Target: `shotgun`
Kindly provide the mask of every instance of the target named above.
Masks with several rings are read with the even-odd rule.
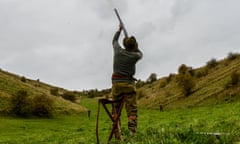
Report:
[[[128,34],[124,25],[117,10],[118,9],[114,8],[114,11],[120,23],[120,24],[122,27],[125,37],[128,37]]]

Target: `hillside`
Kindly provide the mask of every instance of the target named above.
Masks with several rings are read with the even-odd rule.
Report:
[[[169,76],[160,78],[160,79],[150,82],[141,82],[137,89],[139,107],[154,109],[172,109],[187,108],[191,107],[213,105],[221,103],[228,103],[240,100],[240,54],[231,54],[226,58],[218,61],[214,60],[210,60],[206,65],[199,68],[193,68],[187,65],[187,72],[191,73],[191,78],[195,84],[191,89],[191,92],[187,95],[183,95],[182,89],[179,85],[179,74],[169,74]],[[34,97],[40,95],[44,95],[54,100],[54,112],[59,113],[66,113],[87,111],[87,109],[75,103],[69,101],[62,98],[65,93],[70,93],[75,95],[78,99],[82,96],[91,98],[103,95],[110,95],[110,88],[102,91],[94,90],[79,92],[71,92],[65,89],[52,86],[48,84],[44,83],[39,80],[33,80],[14,74],[4,71],[0,69],[0,113],[9,111],[10,98],[16,95],[18,91],[23,90],[27,91],[30,96]],[[237,78],[235,78],[235,84],[230,84],[234,81],[232,77],[233,73],[237,74]]]
[[[10,103],[10,99],[16,95],[18,91],[24,90],[25,91],[32,97],[43,95],[53,100],[53,108],[54,113],[69,113],[82,112],[87,110],[83,107],[78,104],[74,103],[71,102],[62,98],[61,95],[62,94],[69,92],[69,91],[62,88],[55,87],[44,83],[39,80],[31,80],[24,77],[1,70],[0,71],[0,113],[3,112],[7,112],[9,111]],[[56,89],[58,94],[53,95],[55,94],[54,93],[50,91]]]
[[[161,78],[151,83],[144,84],[143,86],[138,89],[138,93],[139,103],[140,107],[143,107],[156,109],[160,109],[160,107],[164,109],[173,109],[186,108],[200,106],[213,105],[221,103],[227,103],[240,100],[240,58],[239,54],[230,54],[227,58],[217,61],[214,60],[207,62],[206,66],[194,69],[188,67],[195,85],[192,89],[190,94],[186,96],[181,91],[178,81],[179,74],[171,74],[167,77]],[[233,85],[231,84],[233,80],[231,76],[235,73],[238,77],[233,79],[238,81]]]

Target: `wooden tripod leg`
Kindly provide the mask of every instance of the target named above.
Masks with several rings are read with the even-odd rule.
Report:
[[[114,131],[117,127],[118,126],[121,113],[121,112],[123,108],[124,102],[124,98],[121,100],[121,104],[118,110],[116,118],[114,120],[112,129],[108,139],[108,144],[112,138]],[[119,127],[120,129],[120,126]]]
[[[99,139],[98,126],[99,119],[100,105],[100,101],[98,101],[98,108],[97,115],[96,128],[96,134],[97,140],[97,144],[99,144]]]

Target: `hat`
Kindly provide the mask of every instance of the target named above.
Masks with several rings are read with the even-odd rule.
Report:
[[[136,40],[134,36],[130,36],[132,37],[125,37],[123,40],[123,44],[127,51],[128,50],[132,50],[130,51],[137,49],[138,47],[138,45]]]

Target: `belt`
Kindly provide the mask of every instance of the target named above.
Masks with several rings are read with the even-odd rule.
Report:
[[[137,81],[137,79],[132,76],[125,75],[117,74],[112,74],[112,78],[115,79],[119,79],[117,78],[122,79],[127,79]]]

